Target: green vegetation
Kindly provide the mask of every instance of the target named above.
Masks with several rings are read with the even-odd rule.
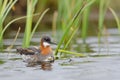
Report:
[[[17,1],[17,0],[12,1],[14,0],[0,0],[0,48],[4,47],[3,46],[3,36],[2,32],[3,34],[3,28],[4,30],[3,24],[8,14],[13,6]]]
[[[37,3],[37,0],[27,0],[27,15],[26,24],[24,37],[23,42],[23,47],[28,47],[30,43],[30,40],[31,36],[30,38],[32,26],[33,17],[30,15],[33,15],[36,3]]]
[[[98,25],[98,31],[99,29],[98,35],[98,39],[99,51],[100,53],[100,47],[101,39],[100,41],[102,34],[102,33],[104,26],[104,19],[106,11],[108,8],[109,1],[107,0],[99,0],[99,12]]]
[[[83,40],[84,44],[87,36],[88,23],[89,21],[90,8],[92,6],[87,7],[84,11],[83,14],[83,16],[82,25],[81,36]],[[91,2],[90,1],[91,0],[87,0],[87,2]],[[96,0],[93,0],[91,1],[92,3]],[[93,2],[92,2],[92,1],[93,1]]]
[[[112,8],[109,8],[113,15],[116,21],[119,32],[120,35],[120,20],[115,12]]]
[[[29,6],[28,5],[29,10],[28,8],[28,12],[27,16],[23,16],[12,20],[3,28],[3,24],[5,19],[7,16],[7,15],[13,6],[17,1],[17,0],[14,1],[10,0],[11,1],[6,0],[2,1],[3,0],[1,0],[0,4],[1,4],[0,6],[1,10],[0,13],[1,11],[0,19],[1,23],[0,24],[0,48],[2,51],[3,43],[3,37],[6,30],[10,25],[16,21],[18,21],[18,20],[27,18],[26,23],[27,21],[26,26],[29,26],[24,30],[26,30],[25,33],[26,36],[24,36],[23,45],[23,47],[28,47],[30,43],[30,41],[32,37],[40,22],[45,14],[49,9],[46,9],[41,15],[38,19],[38,20],[35,25],[31,33],[32,24],[32,20],[33,16],[38,16],[40,13],[33,14],[34,10],[33,12],[35,6],[37,2],[37,0],[33,0],[33,3],[32,0],[29,0],[27,1]],[[2,3],[3,1],[4,3],[2,5]]]
[[[86,1],[88,0],[85,0],[81,1],[83,0],[73,0],[77,2],[74,3],[78,3],[77,4],[76,6],[73,5],[71,9],[73,9],[73,12],[72,10],[70,15],[70,12],[65,13],[67,14],[61,12],[69,11],[69,10],[71,6],[70,4],[73,3],[71,0],[71,3],[67,3],[66,1],[64,2],[64,0],[63,1],[61,0],[60,0],[59,5],[61,2],[62,7],[61,5],[59,9],[61,10],[59,12],[60,18],[58,18],[60,23],[61,20],[62,22],[57,25],[62,26],[62,28],[63,32],[64,32],[62,37],[59,43],[55,52],[55,55],[57,55],[59,50],[61,47],[61,45],[65,45],[63,46],[63,50],[61,51],[66,50],[68,49],[66,49],[70,43],[72,39],[75,35],[75,33],[76,33],[78,28],[80,25],[81,18],[80,18],[82,13],[87,9],[88,9],[88,7],[92,5],[95,1],[95,0],[88,1],[90,0]],[[64,52],[68,53],[66,52],[70,53],[68,51],[64,51]],[[64,14],[65,15],[68,17],[65,18]],[[73,17],[72,19],[70,18]],[[85,27],[88,25],[84,26]],[[67,16],[68,14],[69,16]],[[85,22],[84,24],[86,24]],[[61,24],[63,25],[60,25]],[[73,53],[74,55],[74,52]]]
[[[39,24],[43,17],[49,9],[46,9],[41,15],[35,25],[32,31],[32,26],[33,28],[32,24],[33,18],[34,13],[33,15],[35,7],[37,2],[39,1],[37,0],[27,0],[27,17],[26,22],[25,33],[23,41],[23,47],[29,47],[30,41]]]

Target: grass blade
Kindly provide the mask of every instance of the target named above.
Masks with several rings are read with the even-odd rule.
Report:
[[[28,18],[26,17],[28,16],[25,16],[21,17],[14,19],[7,24],[2,31],[2,34],[1,32],[0,37],[3,36],[3,35],[6,30],[13,22],[23,19]],[[36,13],[36,14],[29,16],[27,17],[35,16],[37,16],[41,13]]]
[[[18,0],[14,0],[14,1],[10,3],[10,1],[7,7],[6,5],[6,9],[3,15],[4,15],[3,18],[3,22],[10,11],[11,9],[17,1]]]
[[[30,40],[31,38],[32,40],[32,37],[38,26],[45,14],[48,12],[49,8],[47,9],[43,12],[39,18],[39,19],[36,24],[33,30],[32,31]]]
[[[81,57],[85,57],[86,55],[82,53],[78,53],[65,50],[59,49],[58,51],[63,53],[70,54]]]
[[[112,13],[116,21],[119,32],[120,35],[120,22],[119,18],[115,12],[112,8],[109,8],[109,9]]]
[[[19,28],[14,39],[12,43],[9,47],[7,47],[8,52],[10,52],[10,51],[13,47],[13,46],[15,43],[20,32],[21,28],[19,26]]]

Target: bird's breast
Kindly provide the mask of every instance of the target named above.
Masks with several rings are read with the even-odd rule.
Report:
[[[48,47],[43,48],[45,47],[41,47],[41,54],[43,55],[47,55],[51,53],[52,53],[52,49],[48,46]]]

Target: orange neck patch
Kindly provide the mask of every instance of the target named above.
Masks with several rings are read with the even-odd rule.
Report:
[[[40,46],[41,54],[43,55],[47,55],[51,53],[52,51],[51,47],[50,46],[44,47],[45,46]]]

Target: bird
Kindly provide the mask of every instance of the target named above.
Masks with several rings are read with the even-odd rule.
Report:
[[[16,49],[19,54],[22,55],[22,58],[24,62],[30,63],[45,62],[51,62],[49,63],[54,62],[54,55],[51,47],[50,44],[57,44],[53,42],[51,42],[51,38],[48,36],[42,36],[40,43],[40,46],[38,47],[35,46],[27,48],[18,48]]]

